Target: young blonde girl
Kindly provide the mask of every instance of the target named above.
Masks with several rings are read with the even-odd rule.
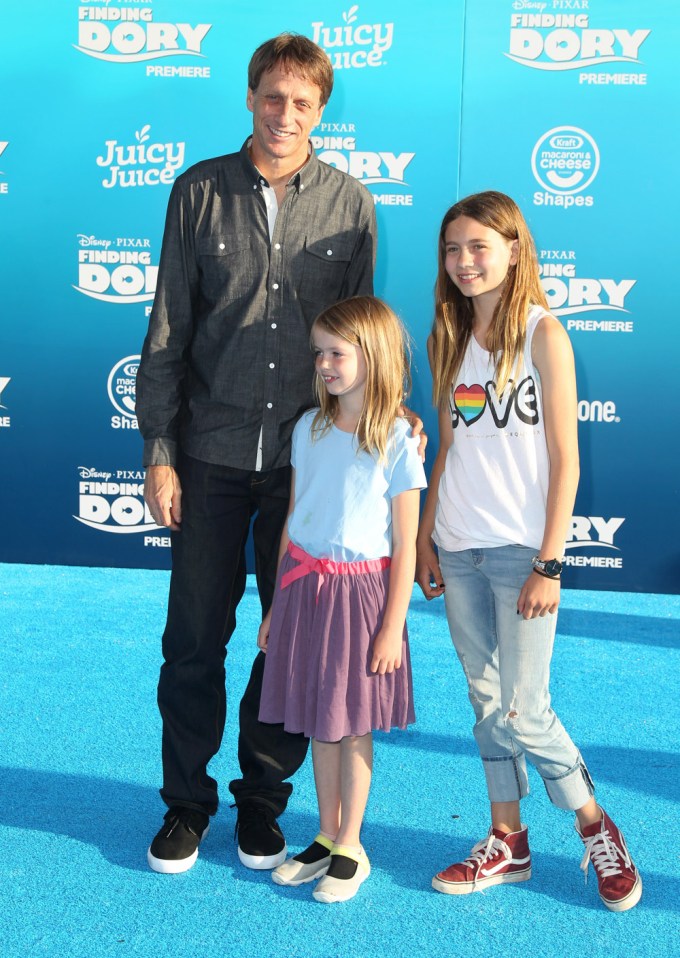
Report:
[[[420,488],[425,486],[424,472],[410,428],[398,415],[409,375],[403,328],[392,311],[375,297],[357,297],[330,307],[316,319],[311,334],[319,408],[304,414],[294,430],[291,459],[293,474],[289,516],[281,540],[278,578],[274,602],[261,627],[257,642],[267,653],[259,720],[284,724],[287,731],[310,736],[320,820],[319,834],[305,851],[287,860],[273,872],[273,880],[282,885],[297,885],[318,879],[313,898],[326,903],[352,898],[371,870],[359,837],[372,775],[372,730],[406,726],[415,720],[405,618],[414,576]]]
[[[543,779],[550,800],[559,808],[576,811],[576,828],[586,847],[581,867],[595,866],[602,902],[613,911],[625,911],[639,902],[642,886],[620,830],[594,800],[592,780],[580,754],[550,706],[549,672],[560,594],[561,559],[578,483],[577,406],[573,355],[566,331],[548,312],[531,235],[516,204],[502,193],[484,192],[461,200],[447,212],[441,225],[434,325],[428,346],[439,418],[440,443],[418,537],[417,580],[428,600],[443,594],[453,642],[465,673],[476,720],[474,735],[483,761],[490,804],[491,827],[466,860],[451,865],[432,879],[435,890],[462,895],[495,884],[519,882],[531,878],[528,830],[520,821],[520,801],[528,792],[525,759],[529,759]]]

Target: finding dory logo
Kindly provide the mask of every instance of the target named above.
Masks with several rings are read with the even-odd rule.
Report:
[[[508,58],[524,66],[545,71],[578,70],[610,63],[640,64],[639,54],[640,48],[651,32],[648,28],[635,30],[591,28],[589,15],[584,13],[541,13],[512,13],[510,19],[510,33],[509,52],[505,53]],[[571,0],[580,6],[583,0]]]
[[[154,22],[153,11],[150,7],[109,6],[109,0],[105,0],[107,6],[81,5],[78,11],[78,43],[73,45],[79,52],[98,59],[116,63],[127,63],[147,61],[176,56],[205,57],[201,50],[203,41],[211,28],[211,24],[202,23],[192,26],[188,23]]]

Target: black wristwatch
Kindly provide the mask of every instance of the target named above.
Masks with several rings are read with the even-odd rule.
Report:
[[[559,578],[563,568],[562,562],[556,558],[547,560],[543,560],[537,555],[531,559],[533,570],[549,578]]]

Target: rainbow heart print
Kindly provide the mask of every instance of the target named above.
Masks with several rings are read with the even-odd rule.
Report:
[[[468,386],[464,384],[460,384],[454,391],[454,402],[456,409],[467,425],[469,425],[479,419],[483,413],[486,405],[486,394],[484,388],[478,384]]]

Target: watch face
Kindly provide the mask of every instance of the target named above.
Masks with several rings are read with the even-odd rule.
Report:
[[[553,559],[546,562],[544,567],[546,575],[553,577],[559,576],[562,570],[562,565],[557,559]]]

